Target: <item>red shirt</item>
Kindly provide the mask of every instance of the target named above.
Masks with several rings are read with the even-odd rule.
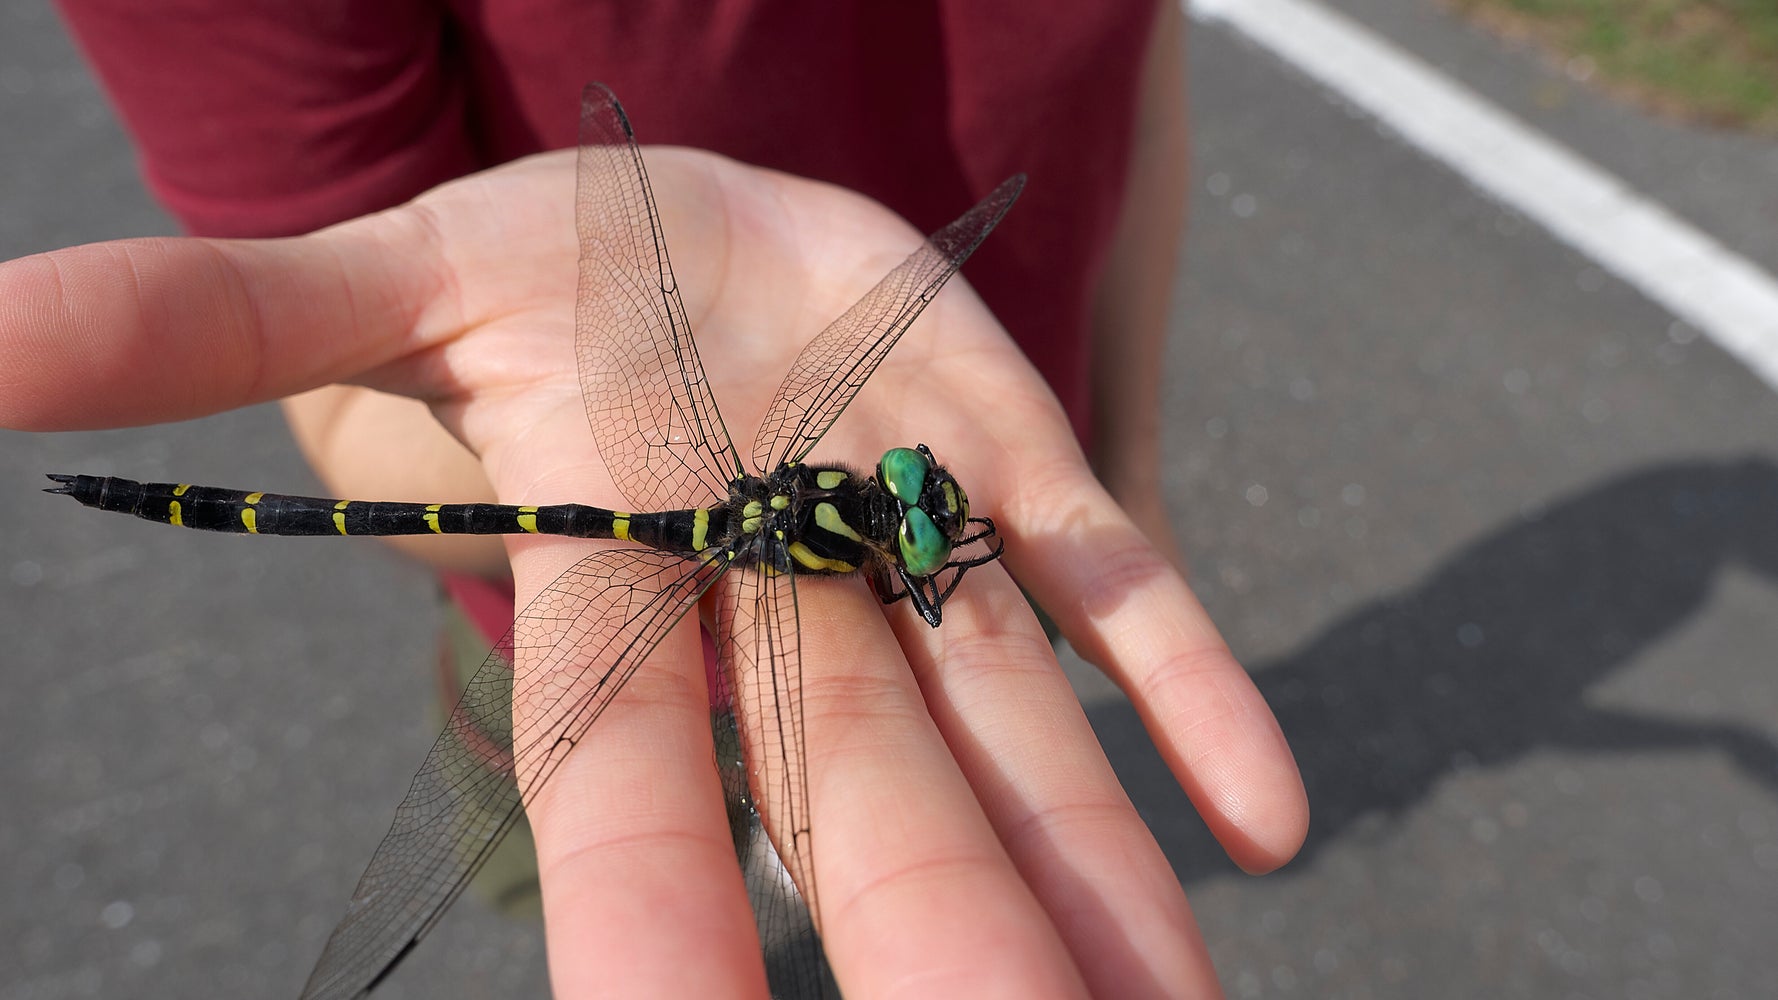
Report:
[[[1030,175],[1023,201],[969,264],[968,278],[1057,393],[1083,441],[1088,429],[1088,314],[1121,204],[1142,63],[1155,0],[952,0],[867,5],[828,0],[602,3],[555,0],[60,0],[60,7],[138,144],[148,187],[189,231],[201,235],[268,236],[300,233],[403,202],[441,182],[532,153],[574,145],[580,88],[589,79],[606,81],[623,100],[642,141],[701,147],[758,165],[837,183],[876,198],[927,232],[945,224],[1012,172]]]

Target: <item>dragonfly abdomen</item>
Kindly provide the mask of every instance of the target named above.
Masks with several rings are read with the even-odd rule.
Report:
[[[692,552],[705,547],[709,513],[701,509],[637,514],[578,504],[516,506],[484,503],[433,504],[341,500],[168,483],[145,483],[114,477],[50,475],[60,485],[46,491],[69,496],[86,506],[182,527],[223,532],[291,536],[361,535],[368,536],[443,534],[543,534],[633,540],[656,548]]]

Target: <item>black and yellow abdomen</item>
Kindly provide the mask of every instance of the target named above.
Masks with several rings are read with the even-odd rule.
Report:
[[[729,497],[713,507],[649,512],[627,512],[574,503],[536,506],[358,501],[81,475],[49,475],[57,485],[45,492],[68,496],[86,506],[186,528],[242,534],[297,536],[381,536],[443,534],[533,534],[628,541],[669,552],[691,555],[724,550],[727,558],[770,574],[867,575],[881,593],[894,594],[893,579],[908,548],[907,525],[916,512],[934,532],[940,522],[958,531],[967,515],[939,493],[952,480],[920,451],[900,449],[922,460],[912,475],[903,470],[891,481],[925,506],[915,509],[871,479],[837,466],[786,464],[765,477],[742,475],[729,484]],[[940,558],[949,558],[950,540],[942,538]]]
[[[194,529],[249,534],[297,536],[379,536],[439,534],[537,534],[630,540],[668,551],[698,552],[719,539],[711,525],[711,512],[707,509],[631,513],[578,504],[515,506],[483,503],[451,504],[352,501],[167,483],[143,483],[116,477],[53,475],[48,477],[62,485],[45,491],[69,496],[86,506]]]

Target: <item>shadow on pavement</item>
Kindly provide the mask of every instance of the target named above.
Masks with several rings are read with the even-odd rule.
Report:
[[[1312,808],[1311,830],[1301,855],[1285,872],[1306,870],[1320,850],[1350,831],[1361,817],[1394,817],[1415,805],[1449,774],[1510,763],[1536,749],[1607,753],[1709,750],[1724,754],[1740,772],[1778,797],[1778,745],[1768,733],[1742,725],[1589,705],[1586,692],[1686,621],[1703,605],[1720,570],[1737,564],[1778,583],[1778,464],[1753,460],[1662,465],[1627,475],[1528,515],[1465,549],[1419,586],[1365,606],[1289,657],[1252,666],[1256,682],[1277,714],[1303,772]],[[1143,811],[1185,884],[1235,870],[1181,798]],[[1129,789],[1176,787],[1127,702],[1091,709],[1092,721]]]

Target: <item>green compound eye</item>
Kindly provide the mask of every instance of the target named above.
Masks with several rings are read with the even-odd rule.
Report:
[[[901,519],[901,567],[916,577],[930,577],[944,567],[944,562],[951,558],[951,544],[919,507],[910,507],[906,517]]]
[[[942,569],[948,560],[951,550],[950,544],[925,512],[917,508],[910,508],[906,512],[899,531],[899,546],[904,569],[913,576],[929,576]]]
[[[917,505],[924,489],[926,477],[931,467],[925,456],[910,448],[894,448],[885,453],[878,467],[879,481],[894,496],[909,505]]]

